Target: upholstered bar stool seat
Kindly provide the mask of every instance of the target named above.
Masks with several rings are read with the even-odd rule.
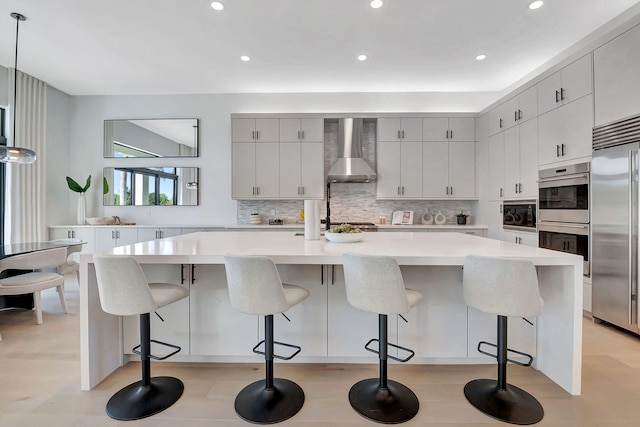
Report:
[[[526,260],[495,258],[471,255],[465,258],[463,277],[463,289],[465,302],[468,306],[484,312],[497,315],[497,344],[482,342],[478,344],[478,351],[497,359],[498,365],[497,380],[487,379],[477,379],[466,384],[464,390],[467,400],[480,411],[496,419],[513,424],[526,425],[535,424],[543,418],[544,411],[540,403],[529,393],[507,382],[507,363],[511,362],[524,366],[530,366],[533,359],[530,355],[509,349],[507,345],[507,316],[527,317],[540,315],[544,303],[540,295],[537,275],[534,264]],[[508,351],[529,358],[527,364],[508,358]],[[496,355],[480,349],[483,344],[493,347],[498,351]]]
[[[289,360],[299,353],[301,347],[274,341],[273,315],[284,312],[308,297],[310,292],[301,287],[282,283],[276,267],[270,258],[261,256],[248,256],[226,255],[225,266],[231,305],[238,311],[248,314],[265,316],[265,340],[261,342],[252,350],[256,353],[265,355],[266,379],[252,383],[239,392],[235,401],[235,410],[240,417],[249,422],[260,424],[270,424],[287,420],[296,414],[303,406],[305,397],[302,388],[292,381],[280,378],[274,378],[273,367],[274,358]],[[291,356],[281,356],[274,353],[274,344],[297,350]],[[264,351],[257,350],[264,342]]]
[[[110,417],[120,420],[134,420],[151,416],[168,408],[180,398],[185,386],[179,379],[171,377],[151,377],[150,366],[150,359],[163,360],[181,351],[180,347],[150,339],[150,313],[188,296],[190,291],[180,286],[166,283],[148,283],[142,269],[134,258],[122,256],[104,256],[94,255],[94,260],[99,293],[102,309],[108,313],[121,316],[140,315],[141,344],[132,350],[141,356],[142,366],[142,379],[123,388],[110,398],[106,406],[106,412]],[[172,348],[174,351],[164,356],[151,355],[151,342]]]
[[[395,259],[388,257],[372,256],[353,254],[343,254],[343,262],[347,300],[353,306],[361,310],[379,314],[379,336],[377,340],[370,340],[364,348],[379,355],[380,378],[365,379],[357,383],[350,389],[349,398],[352,407],[365,418],[381,423],[401,423],[411,419],[418,413],[419,403],[415,394],[406,385],[387,379],[387,358],[406,363],[414,354],[412,350],[388,343],[387,316],[406,313],[423,299],[423,295],[414,290],[405,289],[404,283],[400,269]],[[409,353],[408,357],[401,359],[388,355],[388,345]],[[378,350],[374,351],[367,346],[374,341],[378,341]]]

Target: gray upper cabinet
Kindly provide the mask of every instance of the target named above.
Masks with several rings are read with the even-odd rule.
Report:
[[[423,118],[423,141],[475,141],[475,118],[471,117],[453,117],[449,118],[433,117]]]
[[[378,118],[377,123],[378,141],[399,141],[422,142],[422,118],[395,118],[385,117],[383,118]]]
[[[234,118],[232,121],[232,142],[279,142],[279,134],[280,130],[279,125],[279,119],[263,118]]]
[[[513,97],[497,107],[489,113],[489,134],[493,135],[497,133],[508,129],[516,125],[537,117],[538,113],[538,90],[536,86],[533,86]]]
[[[280,118],[279,122],[280,142],[323,142],[324,123],[323,118]]]
[[[595,126],[597,126],[634,115],[640,114],[640,25],[637,25],[594,51],[594,82]]]
[[[592,73],[592,55],[588,54],[565,67],[559,71],[548,77],[537,85],[538,89],[538,114],[543,114],[553,109],[560,107],[591,93],[593,84]]]

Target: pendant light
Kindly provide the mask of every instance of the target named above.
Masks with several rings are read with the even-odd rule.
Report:
[[[32,150],[15,146],[16,138],[16,127],[17,105],[17,69],[18,47],[19,21],[26,21],[26,16],[14,12],[9,15],[16,20],[16,46],[15,53],[14,76],[13,118],[13,146],[0,146],[0,162],[7,163],[17,163],[24,164],[33,163],[36,159],[36,153]]]

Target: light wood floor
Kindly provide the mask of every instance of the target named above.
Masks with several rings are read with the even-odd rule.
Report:
[[[63,316],[54,290],[43,293],[44,325],[35,325],[32,312],[16,310],[0,312],[0,331],[3,339],[0,343],[0,426],[53,426],[152,426],[156,427],[233,426],[250,425],[238,418],[233,409],[235,395],[247,384],[264,377],[264,369],[257,356],[257,364],[152,364],[153,375],[174,375],[185,382],[185,393],[177,403],[167,410],[150,418],[132,422],[120,422],[110,419],[104,412],[104,404],[115,391],[140,377],[139,363],[132,363],[120,369],[90,392],[79,391],[79,358],[78,286],[73,281],[67,285],[67,297],[70,313]],[[565,427],[640,426],[640,338],[584,320],[583,395],[572,397],[533,368],[509,367],[508,380],[538,397],[545,410],[545,418],[537,425]],[[395,365],[389,366],[389,377],[413,388],[421,404],[418,415],[404,425],[463,426],[508,425],[493,420],[478,412],[466,402],[462,390],[467,381],[477,378],[495,378],[494,365],[471,366]],[[377,376],[377,365],[373,359],[370,365],[330,365],[276,364],[276,375],[296,381],[305,390],[306,400],[302,411],[281,426],[374,426],[351,409],[347,399],[348,390],[357,380]]]

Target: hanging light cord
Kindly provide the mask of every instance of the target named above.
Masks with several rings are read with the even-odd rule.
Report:
[[[13,13],[10,15],[16,19],[16,42],[15,51],[14,74],[14,86],[13,109],[13,146],[16,147],[16,127],[17,105],[17,73],[18,51],[19,23],[19,21],[27,19],[22,15],[17,13]]]

